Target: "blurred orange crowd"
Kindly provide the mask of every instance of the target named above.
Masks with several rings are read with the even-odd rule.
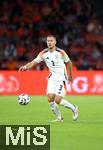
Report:
[[[94,9],[93,4],[88,0],[82,0],[84,1],[76,0],[43,0],[45,1],[39,0],[28,0],[24,1],[22,0],[18,0],[11,2],[5,0],[0,3],[1,8],[0,17],[0,69],[3,70],[7,69],[10,70],[14,70],[18,69],[21,64],[24,64],[29,61],[36,57],[39,52],[46,47],[46,37],[48,34],[52,34],[56,36],[58,42],[57,46],[58,46],[64,49],[70,57],[74,65],[74,69],[83,70],[103,70],[103,54],[102,56],[103,50],[103,26],[98,17]],[[44,63],[40,63],[34,69],[38,70],[42,70],[46,69]]]

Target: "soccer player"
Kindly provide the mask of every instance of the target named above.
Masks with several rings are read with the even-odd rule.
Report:
[[[63,98],[65,94],[65,86],[68,79],[72,84],[73,80],[72,65],[72,63],[70,59],[64,50],[60,49],[61,48],[56,47],[56,39],[53,35],[49,35],[48,37],[47,35],[47,48],[40,52],[36,58],[30,62],[25,65],[20,67],[19,71],[22,71],[27,70],[31,68],[42,61],[44,61],[49,69],[50,73],[49,77],[48,78],[47,91],[48,101],[50,105],[51,110],[52,110],[56,117],[56,119],[51,122],[55,122],[58,121],[62,122],[63,120],[63,116],[62,118],[61,113],[59,109],[58,104],[63,106],[66,108],[70,109],[73,113],[73,119],[74,121],[77,120],[78,116],[78,110],[77,106],[74,105],[69,102]],[[69,71],[69,74],[68,71],[66,69],[65,62],[67,65],[67,67]]]

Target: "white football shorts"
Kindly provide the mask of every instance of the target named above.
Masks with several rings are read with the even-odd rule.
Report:
[[[66,92],[66,85],[65,81],[57,81],[49,79],[48,78],[47,90],[47,94],[53,94],[63,96],[61,97],[65,96]]]

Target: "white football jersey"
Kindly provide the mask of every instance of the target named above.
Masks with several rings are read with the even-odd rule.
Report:
[[[57,49],[52,52],[51,52],[47,49],[49,48],[45,49],[41,52],[40,52],[36,58],[33,60],[36,61],[38,63],[42,61],[44,61],[49,69],[50,73],[51,73],[50,78],[50,79],[57,80],[55,81],[60,80],[64,80],[64,82],[67,78],[67,74],[66,67],[64,62],[69,62],[70,60],[68,56],[65,52],[65,51],[59,48],[55,48]]]

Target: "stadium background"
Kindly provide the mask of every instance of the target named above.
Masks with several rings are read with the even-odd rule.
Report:
[[[74,84],[72,88],[68,84],[67,93],[80,94],[103,94],[103,75],[102,71],[103,67],[103,25],[101,1],[100,1],[97,6],[96,1],[91,1],[85,0],[81,1],[77,0],[43,0],[27,0],[25,1],[21,0],[17,0],[11,3],[11,2],[5,0],[0,3],[1,7],[0,18],[0,70],[18,70],[20,66],[35,58],[40,51],[46,47],[46,35],[52,34],[56,36],[58,42],[57,46],[58,46],[64,49],[70,57],[73,63],[74,79]],[[42,74],[46,74],[47,69],[44,63],[39,63],[33,70],[34,78],[30,73],[24,75],[25,80],[20,79],[20,74],[17,73],[17,75],[13,72],[9,73],[1,72],[0,75],[0,94],[18,94],[21,92],[31,94],[41,95],[45,94],[46,82],[46,77],[39,75]],[[34,84],[40,85],[40,81],[44,82],[38,88],[38,89],[31,85],[33,81]],[[82,72],[78,73],[81,69],[87,71],[86,74]],[[31,82],[30,87],[32,89],[28,90],[28,82]],[[21,87],[21,80],[22,80],[23,87]],[[32,76],[30,80],[29,76]],[[41,73],[39,72],[36,71],[42,71]]]
[[[64,124],[59,124],[51,125],[51,150],[69,150],[67,149],[76,150],[103,150],[103,108],[102,110],[103,102],[103,0],[94,0],[31,0],[14,0],[16,1],[8,0],[4,0],[0,2],[0,124],[48,124],[48,120],[54,118],[48,106],[47,99],[44,95],[45,95],[46,86],[48,71],[44,63],[40,63],[31,71],[18,73],[18,70],[20,66],[33,59],[42,49],[46,47],[46,37],[48,34],[52,34],[56,36],[58,43],[57,45],[65,50],[70,57],[73,63],[74,82],[71,87],[68,83],[67,92],[70,95],[66,97],[66,99],[79,106],[79,119],[75,124],[71,120],[71,114],[69,114],[67,110],[60,108],[64,116]],[[25,107],[20,106],[17,101],[17,96],[22,93],[27,93],[32,95],[30,104]]]

